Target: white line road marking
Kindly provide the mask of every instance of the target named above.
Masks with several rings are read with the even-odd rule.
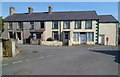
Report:
[[[17,61],[20,62],[24,62],[22,61]]]
[[[45,56],[47,57],[51,57],[53,55],[47,55],[49,56]]]
[[[2,64],[2,66],[5,66],[9,64],[7,64]]]
[[[45,58],[43,57],[38,57],[41,58]]]
[[[24,61],[18,61],[16,62],[12,62],[12,64],[20,63]]]
[[[31,61],[27,59],[26,61],[29,62],[27,61]]]

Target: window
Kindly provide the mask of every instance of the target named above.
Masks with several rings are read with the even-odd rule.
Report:
[[[66,29],[70,29],[70,21],[64,21],[64,27],[62,28]]]
[[[88,29],[92,29],[92,21],[91,20],[87,20],[86,23],[85,28]]]
[[[18,22],[18,29],[23,29],[23,23],[22,22]]]
[[[58,31],[53,31],[53,38],[54,40],[58,40]]]
[[[30,22],[31,28],[32,29],[34,29],[34,22]]]
[[[52,28],[54,29],[58,29],[58,21],[53,21],[53,25]]]
[[[11,32],[9,32],[9,37],[12,38],[13,38],[13,33]]]
[[[41,34],[36,34],[36,39],[40,39],[41,38]]]
[[[87,35],[87,41],[94,41],[94,32],[88,32]]]
[[[13,23],[11,22],[9,22],[9,29],[13,29]]]
[[[75,21],[75,27],[73,28],[77,29],[81,29],[81,21]]]
[[[44,21],[42,21],[41,24],[41,28],[44,28]]]
[[[74,41],[79,41],[79,32],[74,32]]]
[[[17,35],[19,39],[20,41],[21,39],[21,33],[19,32],[18,31]]]

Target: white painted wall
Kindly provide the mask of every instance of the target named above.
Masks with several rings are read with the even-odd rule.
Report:
[[[85,29],[85,21],[82,21],[82,29],[74,29],[75,21],[70,21],[70,29],[63,29],[63,21],[60,21],[59,26],[58,24],[58,29],[52,29],[52,21],[47,21],[45,24],[45,29],[44,36],[44,40],[45,40],[50,37],[52,37],[52,31],[58,31],[59,33],[65,31],[70,31],[70,42],[74,44],[79,44],[80,40],[79,42],[73,41],[73,36],[74,38],[73,33],[74,32],[94,32],[94,42],[87,41],[87,44],[95,44],[96,40],[97,33],[96,35],[97,31],[96,32],[97,27],[96,29],[97,25],[96,26],[97,22],[98,21],[94,20],[92,22],[92,29]],[[60,28],[61,25],[61,30]],[[63,37],[62,36],[62,38],[63,38]]]
[[[116,42],[118,42],[117,38],[118,32],[118,23],[99,23],[99,34],[104,34],[105,36],[104,40],[106,40],[104,42],[106,46],[107,44],[106,37],[108,37],[109,38],[108,45],[114,45],[114,46],[119,44]]]

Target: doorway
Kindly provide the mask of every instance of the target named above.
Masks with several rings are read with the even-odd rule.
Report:
[[[82,44],[86,44],[87,40],[87,37],[86,32],[80,32],[80,43]]]
[[[69,33],[70,32],[66,31],[64,33],[64,44],[67,45],[68,45],[69,39]]]
[[[104,45],[104,35],[99,35],[99,39],[98,43],[101,45]]]

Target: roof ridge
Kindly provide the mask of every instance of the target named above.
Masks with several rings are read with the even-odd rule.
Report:
[[[94,10],[90,10],[92,11],[64,11],[52,12],[53,13],[67,13],[72,12],[70,13],[77,12],[97,12]],[[34,12],[31,14],[38,14],[43,13],[41,14],[45,13],[49,13],[47,12]],[[16,14],[29,14],[27,13],[13,13]]]
[[[110,15],[97,15],[100,16],[114,16],[112,14]]]

